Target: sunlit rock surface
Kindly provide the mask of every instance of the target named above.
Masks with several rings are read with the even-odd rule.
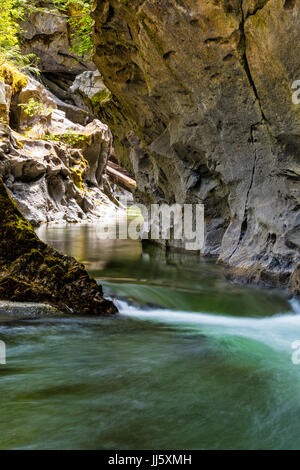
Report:
[[[0,175],[23,213],[34,226],[51,222],[61,223],[90,222],[108,214],[112,214],[116,209],[109,199],[101,190],[102,178],[109,152],[110,139],[105,128],[96,130],[90,127],[85,134],[79,136],[85,140],[77,142],[78,135],[71,136],[70,140],[74,139],[74,148],[69,144],[53,140],[34,139],[25,137],[0,124]],[[87,159],[91,160],[91,166]],[[92,185],[87,184],[92,181]]]
[[[0,175],[23,213],[34,226],[50,222],[68,223],[73,222],[90,222],[115,210],[110,198],[103,193],[103,183],[109,187],[105,178],[106,164],[112,152],[112,135],[107,125],[95,119],[85,126],[78,123],[78,108],[67,105],[65,112],[57,101],[56,97],[35,79],[28,77],[27,84],[11,97],[11,86],[0,83],[0,98],[3,102],[0,126]],[[71,120],[66,117],[70,114]]]

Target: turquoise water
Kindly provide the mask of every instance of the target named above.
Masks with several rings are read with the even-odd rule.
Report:
[[[106,295],[114,298],[120,311],[117,316],[105,318],[61,318],[0,323],[0,338],[7,344],[7,365],[1,365],[0,448],[17,449],[300,449],[300,365],[293,365],[291,342],[300,339],[300,306],[297,300],[288,298],[285,292],[240,286],[226,282],[223,269],[211,260],[201,260],[194,255],[166,254],[154,248],[143,251],[138,241],[105,241],[97,239],[97,226],[73,226],[40,229],[39,235],[54,246],[84,262],[91,274],[103,283]]]

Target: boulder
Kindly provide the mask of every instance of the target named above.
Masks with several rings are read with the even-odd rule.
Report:
[[[22,48],[24,53],[34,53],[39,59],[39,67],[42,72],[63,73],[70,74],[74,76],[94,66],[88,59],[78,57],[70,51],[71,44],[66,15],[52,9],[43,8],[43,10],[34,12],[29,15],[21,22],[22,34]]]
[[[94,114],[98,114],[98,108],[101,103],[109,101],[111,96],[111,93],[104,83],[102,77],[101,73],[98,71],[87,71],[77,76],[73,84],[70,88],[71,93],[79,95],[85,104]]]
[[[88,163],[88,169],[86,179],[92,185],[100,187],[102,186],[102,178],[106,168],[108,160],[112,152],[112,144],[113,140],[111,132],[107,125],[98,120],[94,120],[84,128],[83,133],[85,137],[82,147],[83,154]]]
[[[43,85],[33,78],[28,77],[27,86],[23,87],[13,98],[11,105],[11,123],[14,128],[21,132],[27,131],[37,125],[43,133],[47,132],[51,126],[51,121],[52,111],[57,108],[56,102]]]
[[[84,126],[86,125],[93,120],[93,116],[87,109],[83,109],[82,107],[75,106],[71,104],[66,103],[63,101],[54,96],[53,96],[55,101],[57,105],[57,108],[65,113],[65,117],[70,121]]]
[[[84,314],[91,315],[114,314],[117,310],[112,302],[104,299],[101,286],[97,285],[96,281],[90,278],[83,265],[71,257],[65,256],[40,241],[33,229],[23,216],[12,199],[0,177],[0,216],[1,220],[0,229],[0,300],[6,300],[24,302],[45,302],[57,307],[60,311],[70,314]]]
[[[299,295],[300,295],[300,263],[295,269],[291,277],[290,286],[291,290]]]
[[[67,142],[71,147],[80,149],[84,158],[86,159],[87,163],[86,181],[91,185],[98,187],[102,187],[102,175],[104,174],[108,160],[112,152],[112,146],[113,138],[108,126],[96,119],[84,127],[77,124],[72,123],[66,119],[63,112],[55,110],[52,116],[51,138]]]
[[[35,54],[38,58],[38,66],[41,73],[41,79],[50,91],[58,98],[66,103],[88,111],[84,106],[82,100],[79,96],[74,96],[69,90],[76,76],[87,70],[95,70],[95,66],[88,56],[77,56],[71,49],[71,40],[72,32],[68,23],[68,18],[66,14],[56,9],[47,2],[39,2],[42,8],[33,12],[29,12],[21,22],[21,46],[24,54]],[[81,114],[75,119],[81,124],[86,124],[88,121],[77,108],[77,114]],[[65,109],[68,119],[70,109]]]

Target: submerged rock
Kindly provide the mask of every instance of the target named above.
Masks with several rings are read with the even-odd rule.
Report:
[[[45,318],[56,318],[62,317],[62,313],[56,308],[48,304],[37,303],[31,302],[22,302],[0,301],[0,319],[1,323],[4,321]]]
[[[0,180],[0,263],[0,300],[40,302],[48,303],[67,313],[73,313],[95,315],[116,313],[116,309],[112,302],[104,299],[101,286],[97,285],[96,281],[90,278],[83,265],[72,258],[61,254],[38,239],[33,229],[23,216],[10,196],[1,179]]]

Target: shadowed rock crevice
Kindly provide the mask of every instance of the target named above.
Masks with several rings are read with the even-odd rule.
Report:
[[[240,25],[241,37],[240,41],[240,45],[242,57],[241,62],[243,66],[249,82],[249,84],[252,89],[259,106],[263,120],[266,122],[266,119],[262,107],[257,88],[255,84],[254,80],[252,76],[250,67],[247,56],[247,37],[245,31],[245,23],[246,19],[244,11],[244,0],[240,0],[241,15],[242,17]],[[254,15],[258,11],[262,9],[262,7],[258,8],[258,6],[255,10],[250,16]],[[263,6],[267,3],[266,1]],[[252,126],[251,131],[252,133]]]
[[[285,0],[284,7],[285,9],[290,10],[294,8],[296,3],[296,0]]]
[[[257,155],[255,147],[255,145],[254,130],[255,126],[262,124],[260,123],[255,124],[257,125],[252,125],[251,128],[251,135],[250,140],[254,147],[254,158],[252,172],[250,181],[245,201],[245,205],[243,221],[241,225],[241,230],[239,239],[238,243],[233,252],[231,255],[232,257],[238,249],[239,246],[245,236],[247,232],[248,226],[248,220],[249,200],[249,196],[251,192],[253,186],[256,168],[257,160]]]

